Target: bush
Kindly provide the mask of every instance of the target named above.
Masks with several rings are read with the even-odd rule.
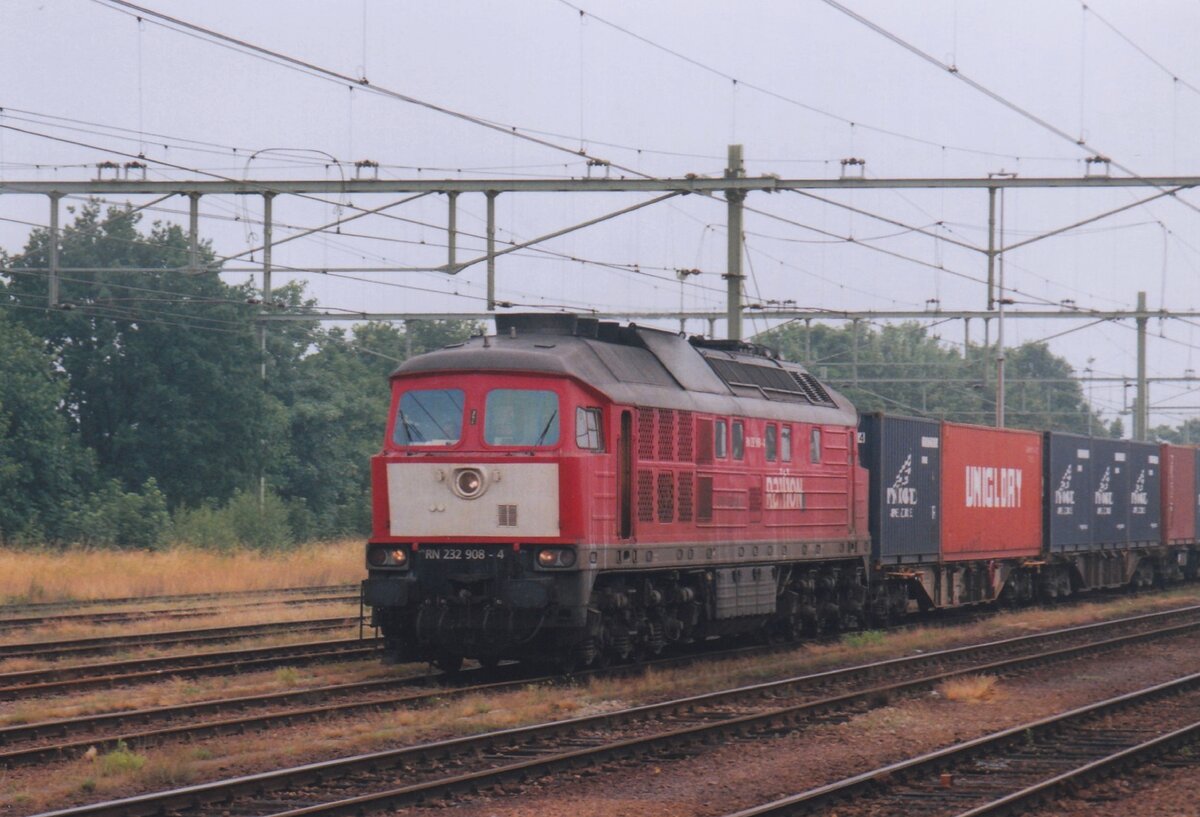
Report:
[[[236,536],[229,514],[211,505],[205,505],[195,509],[181,508],[175,512],[172,523],[172,541],[178,544],[185,544],[212,550],[221,550],[233,548],[236,543]]]
[[[231,499],[225,511],[229,516],[236,541],[244,546],[262,549],[281,548],[293,544],[293,536],[289,523],[287,506],[276,494],[268,492],[263,503],[255,493],[238,491]]]
[[[86,501],[83,508],[72,515],[70,526],[75,540],[84,545],[137,549],[155,549],[165,542],[171,523],[165,498],[153,477],[144,483],[140,492],[125,492],[116,480],[111,481]]]
[[[239,546],[263,550],[284,548],[295,542],[292,521],[293,514],[289,505],[273,493],[268,493],[262,507],[257,492],[238,491],[224,508],[217,508],[207,505],[192,509],[181,509],[175,512],[173,542],[211,549],[226,549]]]
[[[100,771],[103,776],[107,776],[139,771],[146,762],[146,757],[132,751],[123,740],[118,740],[116,748],[100,756],[99,761]]]

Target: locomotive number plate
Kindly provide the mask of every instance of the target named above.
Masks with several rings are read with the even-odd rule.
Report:
[[[419,551],[423,559],[433,561],[482,561],[490,558],[499,559],[504,559],[504,551],[502,547],[492,550],[480,547],[467,547],[465,548],[424,548]]]

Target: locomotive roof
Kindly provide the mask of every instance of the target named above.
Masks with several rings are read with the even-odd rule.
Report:
[[[727,341],[708,341],[632,324],[625,326],[567,314],[511,314],[496,317],[498,335],[472,338],[466,342],[408,359],[392,375],[397,376],[442,372],[481,371],[525,372],[564,375],[575,378],[621,404],[769,418],[787,421],[856,425],[856,411],[844,396],[822,385],[800,365],[779,360],[770,350],[749,344]]]

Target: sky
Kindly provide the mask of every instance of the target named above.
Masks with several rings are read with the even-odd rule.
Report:
[[[507,3],[148,1],[147,8],[368,83],[346,83],[245,53],[209,35],[181,32],[109,0],[3,0],[0,11],[0,180],[83,180],[95,177],[97,162],[145,155],[149,178],[335,179],[355,176],[355,161],[377,161],[380,178],[575,178],[604,173],[578,153],[609,162],[612,175],[720,176],[729,143],[744,145],[747,175],[836,179],[846,158],[864,159],[868,177],[1082,177],[1095,153],[1113,159],[1112,175],[1200,175],[1200,50],[1200,5],[1190,0],[1012,0],[1004,3],[939,1],[647,2],[523,0]],[[863,190],[819,193],[860,213],[795,193],[750,194],[745,221],[747,301],[786,301],[811,310],[982,309],[986,258],[951,242],[986,244],[987,196],[981,190]],[[718,198],[692,196],[669,200],[498,260],[498,297],[526,309],[724,310],[725,204]],[[1004,267],[1015,309],[1130,309],[1143,289],[1151,308],[1200,309],[1200,193],[1183,192],[1010,252]],[[422,267],[445,263],[446,198],[432,196],[278,247],[273,261],[281,267]],[[275,281],[297,278],[326,309],[371,312],[483,312],[484,268],[479,264],[452,277],[436,272],[276,273]],[[1130,378],[1136,372],[1133,322],[1006,321],[1008,343],[1045,339],[1081,373]],[[1156,190],[1010,190],[1004,197],[1004,243],[1009,244],[1127,205]],[[644,194],[504,194],[496,201],[499,240],[523,241],[648,199]],[[261,202],[248,197],[203,198],[201,230],[219,257],[235,256],[262,243]],[[1148,366],[1151,377],[1182,377],[1200,367],[1200,321],[1153,320]],[[330,196],[318,201],[280,196],[275,203],[276,239],[400,198]],[[14,253],[49,215],[45,197],[1,195],[0,247]],[[1200,381],[1151,383],[1152,424],[1177,423],[1200,412]],[[466,193],[459,198],[460,259],[483,250],[484,196]],[[1126,388],[1097,382],[1089,393],[1109,419],[1125,407]],[[145,219],[186,222],[186,202],[178,197],[151,208]],[[262,257],[259,253],[230,261],[229,281],[245,280]],[[929,320],[946,344],[963,343],[963,323]],[[957,70],[932,65],[880,31]],[[757,318],[746,322],[747,335],[774,325]],[[676,269],[702,270],[680,284]],[[417,103],[374,92],[394,90]]]

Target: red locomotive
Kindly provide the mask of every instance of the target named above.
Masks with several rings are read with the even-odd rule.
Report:
[[[1004,599],[1022,601],[1096,587],[1194,577],[1200,558],[1196,543],[1196,459],[1192,450],[1171,447],[1172,473],[1192,474],[1182,501],[1183,476],[1164,483],[1145,446],[1110,440],[1075,444],[1064,435],[1004,431],[872,414],[860,419],[848,401],[796,365],[750,343],[706,340],[570,315],[497,316],[497,333],[408,360],[393,375],[392,407],[384,450],[372,460],[374,507],[363,592],[391,660],[431,660],[451,670],[470,657],[488,665],[502,659],[551,660],[570,667],[659,653],[667,644],[745,633],[784,638],[893,619],[909,610]],[[1141,533],[1127,525],[1105,534],[1093,523],[1101,493],[1124,473],[1120,496]],[[1111,441],[1143,467],[1138,477],[1110,462],[1103,487],[1097,464]],[[1080,488],[1047,495],[1052,467],[1059,484],[1070,475]]]
[[[659,652],[666,644],[767,627],[788,635],[864,611],[868,546],[865,471],[857,466],[855,410],[800,367],[746,344],[688,340],[672,333],[567,315],[512,315],[497,318],[497,334],[409,360],[393,376],[393,403],[385,450],[373,460],[374,521],[364,595],[393,655],[455,666],[464,656],[488,661],[553,657],[584,664]]]

